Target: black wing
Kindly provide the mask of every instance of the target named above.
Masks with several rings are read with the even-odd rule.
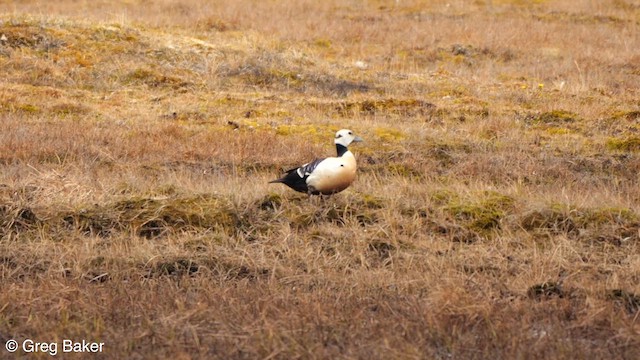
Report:
[[[306,179],[315,169],[321,162],[325,160],[326,159],[316,159],[312,161],[297,168],[296,168],[288,170],[287,173],[289,173],[295,171],[299,177],[300,177],[306,180]]]
[[[296,168],[293,168],[286,171],[286,175],[279,179],[271,181],[272,183],[277,182],[282,183],[286,185],[296,191],[301,192],[307,193],[309,190],[306,181],[307,178],[324,159],[315,159],[313,161]]]

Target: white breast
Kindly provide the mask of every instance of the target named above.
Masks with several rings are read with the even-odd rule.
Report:
[[[345,189],[355,180],[356,172],[356,163],[354,155],[348,151],[340,157],[335,157],[327,158],[319,164],[309,176],[306,181],[307,185],[324,194],[330,194],[339,192]]]

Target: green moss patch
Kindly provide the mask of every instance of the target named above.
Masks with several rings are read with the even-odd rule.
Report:
[[[190,83],[178,77],[171,75],[166,75],[154,70],[146,68],[139,68],[132,71],[125,75],[124,80],[125,84],[144,84],[153,87],[162,87],[167,86],[173,88],[178,88],[190,85]]]
[[[373,130],[376,137],[385,142],[394,142],[401,141],[405,139],[405,135],[402,131],[391,128],[387,128],[377,127]]]
[[[384,208],[386,200],[376,196],[365,194],[365,195],[354,197],[335,197],[323,200],[316,206],[311,206],[307,197],[303,197],[296,198],[292,201],[283,203],[281,209],[288,223],[296,229],[304,229],[314,225],[328,223],[342,227],[351,224],[356,224],[363,227],[377,223],[380,218],[380,210]]]
[[[617,151],[632,152],[636,152],[640,151],[640,137],[634,136],[623,138],[612,138],[608,139],[606,143],[606,147],[610,150]]]
[[[559,125],[573,123],[579,120],[578,115],[568,111],[562,110],[554,110],[549,112],[545,112],[531,118],[531,123],[534,125]]]
[[[638,229],[640,225],[640,217],[630,209],[613,207],[591,208],[584,208],[558,204],[553,204],[546,207],[528,211],[519,216],[519,224],[522,229],[532,233],[553,235],[564,234],[574,238],[610,243],[616,245],[620,245],[627,240],[638,239]]]
[[[640,120],[640,111],[618,111],[613,114],[612,114],[611,118],[616,120],[619,119],[623,119],[629,121],[635,121]]]
[[[371,100],[367,100],[352,102],[341,102],[335,105],[335,109],[341,116],[352,116],[358,114],[389,114],[391,113],[406,116],[412,116],[420,114],[426,114],[435,110],[435,105],[425,101],[417,99],[399,99],[389,98],[391,99]]]
[[[514,207],[515,201],[512,197],[491,191],[485,191],[478,197],[474,199],[454,198],[450,198],[448,203],[444,206],[444,210],[454,217],[458,221],[462,222],[469,230],[485,232],[494,229],[499,229],[502,218]]]
[[[99,205],[64,215],[62,222],[80,231],[105,236],[117,231],[131,231],[140,236],[151,238],[162,235],[169,231],[195,229],[210,229],[215,228],[232,229],[238,222],[237,215],[229,202],[221,198],[210,195],[201,195],[200,196],[158,199],[139,197],[135,197],[104,205]]]

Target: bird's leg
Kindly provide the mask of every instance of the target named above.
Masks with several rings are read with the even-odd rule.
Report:
[[[319,196],[319,200],[321,204],[321,206],[325,215],[329,212],[332,207],[335,208],[335,202],[331,201],[330,201],[332,197],[331,194],[320,194]]]
[[[316,190],[312,187],[310,185],[307,191],[308,198],[310,203],[312,203],[315,205],[317,205],[317,199],[315,199],[313,193]]]

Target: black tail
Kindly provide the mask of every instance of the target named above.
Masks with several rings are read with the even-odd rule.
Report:
[[[274,180],[268,182],[271,183],[280,183],[284,184],[294,190],[299,192],[308,193],[308,188],[306,182],[305,183],[306,178],[300,178],[296,171],[290,171],[284,177]]]

